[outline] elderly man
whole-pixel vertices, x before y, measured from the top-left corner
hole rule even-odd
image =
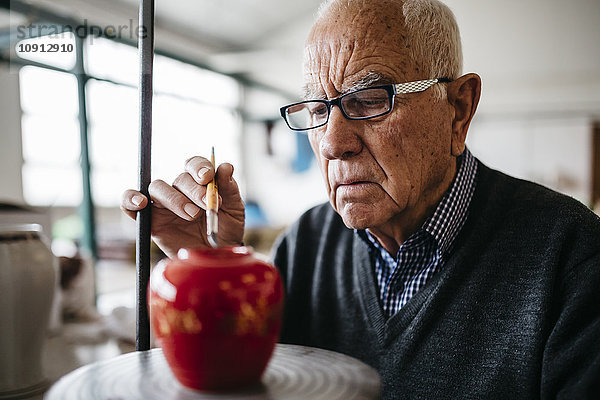
[[[282,272],[287,294],[282,341],[320,347],[352,355],[375,367],[381,373],[385,398],[584,398],[600,393],[600,222],[590,211],[576,201],[532,183],[515,179],[483,166],[465,147],[466,134],[479,100],[481,81],[476,74],[461,75],[461,50],[458,30],[450,9],[435,0],[336,0],[325,3],[305,45],[306,101],[283,107],[281,111],[290,128],[306,131],[324,177],[330,202],[308,211],[281,237],[274,251],[274,263]],[[181,247],[206,245],[203,198],[207,184],[215,173],[206,159],[195,156],[186,163],[185,170],[172,185],[156,180],[149,189],[154,202],[153,218],[154,240],[171,256]],[[234,245],[242,241],[244,210],[231,165],[221,165],[216,172],[222,196],[220,242]],[[122,207],[131,217],[148,202],[138,191],[125,192]]]

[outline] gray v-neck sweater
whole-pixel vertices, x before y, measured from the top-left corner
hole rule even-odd
[[[577,201],[532,183],[512,178],[486,167],[480,162],[475,192],[467,219],[446,262],[430,280],[397,314],[386,320],[379,304],[376,282],[367,247],[327,204],[316,207],[302,216],[279,241],[274,254],[274,263],[281,271],[287,296],[281,341],[330,349],[356,357],[377,369],[383,379],[383,399],[472,399],[597,398],[600,394],[600,219]]]

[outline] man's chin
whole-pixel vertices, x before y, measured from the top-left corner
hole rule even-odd
[[[343,212],[338,212],[342,218],[343,221],[346,226],[351,229],[358,229],[360,230],[369,228],[378,225],[378,219],[370,213],[352,211],[354,212],[342,211]]]
[[[346,226],[351,229],[365,229],[376,226],[385,222],[385,205],[375,200],[371,202],[365,201],[343,201],[338,198],[336,203],[333,208],[341,217]]]

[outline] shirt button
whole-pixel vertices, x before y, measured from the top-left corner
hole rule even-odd
[[[404,283],[399,279],[397,279],[391,283],[391,289],[392,293],[397,294],[399,294],[403,292],[404,290]]]

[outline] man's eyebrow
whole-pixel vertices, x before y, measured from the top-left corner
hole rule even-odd
[[[354,81],[351,81],[350,84],[342,88],[342,93],[347,93],[353,91],[362,89],[379,84],[387,84],[392,83],[393,80],[388,77],[376,72],[369,72],[360,78]],[[304,100],[319,99],[325,99],[326,95],[320,91],[316,92],[312,90],[311,86],[307,84],[303,86],[302,94]]]
[[[343,93],[347,93],[353,91],[362,89],[379,84],[385,84],[392,83],[391,79],[379,73],[375,72],[369,72],[359,79],[351,83],[343,88]]]

